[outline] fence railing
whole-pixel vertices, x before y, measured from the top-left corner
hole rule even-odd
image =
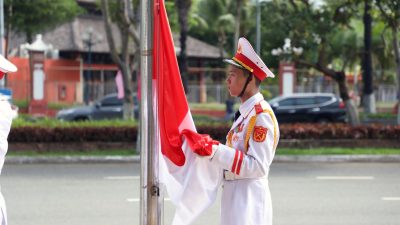
[[[394,85],[379,85],[376,91],[376,98],[377,102],[393,102],[397,101],[397,95],[400,94],[398,91],[397,87]]]
[[[117,91],[116,86],[114,81],[101,82],[89,82],[82,84],[78,82],[58,82],[46,82],[45,85],[46,90],[45,93],[49,102],[56,103],[83,103],[86,101],[94,101],[102,97],[107,94],[112,93]],[[212,102],[225,104],[226,100],[230,97],[227,88],[225,84],[209,84],[204,86],[196,85],[188,85],[189,92],[187,94],[188,102],[194,103],[205,102],[210,103]],[[397,102],[397,87],[394,85],[378,85],[375,91],[376,102]],[[297,85],[295,89],[295,93],[312,92],[325,92],[338,94],[338,90],[337,85],[333,84],[320,85],[310,84],[305,85]],[[13,98],[19,100],[28,100],[31,92],[31,83],[22,81],[9,84],[13,90]],[[279,85],[262,85],[261,90],[268,90],[270,94],[270,98],[275,97],[279,95]],[[137,86],[135,83],[133,90],[133,92],[137,92]]]

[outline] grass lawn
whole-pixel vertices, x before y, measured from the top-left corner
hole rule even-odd
[[[217,103],[189,103],[189,105],[190,109],[194,109],[209,110],[225,110],[225,104]]]
[[[279,155],[355,155],[359,154],[366,155],[389,155],[400,154],[400,149],[378,148],[353,148],[355,149],[347,148],[320,148],[308,149],[278,148],[276,154]],[[72,151],[59,151],[55,150],[47,152],[23,151],[24,152],[13,151],[9,151],[6,156],[20,156],[41,157],[46,156],[50,157],[65,156],[131,156],[138,155],[134,149],[111,149],[109,150],[100,150],[87,152],[79,151],[74,152]]]
[[[400,154],[400,149],[388,148],[322,148],[304,149],[282,148],[278,148],[276,151],[277,155],[356,155],[360,154],[365,155],[385,155]]]
[[[7,156],[19,156],[40,157],[46,156],[50,157],[69,156],[132,156],[137,155],[137,154],[134,149],[108,149],[110,150],[106,150],[84,151],[64,151],[54,150],[46,152],[28,151],[9,151],[7,152]]]

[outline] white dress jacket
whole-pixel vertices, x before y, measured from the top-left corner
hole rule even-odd
[[[7,139],[10,131],[12,121],[15,116],[15,112],[12,110],[9,102],[3,99],[0,99],[0,174],[3,167],[6,153],[8,148],[8,143]],[[7,215],[5,201],[0,191],[0,225],[6,225],[7,223]]]
[[[234,123],[227,136],[227,141],[226,145],[220,144],[211,161],[212,163],[216,163],[224,169],[224,175],[221,210],[221,225],[272,225],[272,205],[268,182],[269,169],[275,154],[275,150],[279,140],[279,132],[278,123],[270,106],[259,92],[242,104],[239,109],[241,115]]]

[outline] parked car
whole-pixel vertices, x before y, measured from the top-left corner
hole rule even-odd
[[[123,117],[123,99],[118,98],[117,93],[113,93],[104,96],[97,101],[92,105],[87,106],[75,107],[70,108],[61,110],[57,113],[56,118],[60,120],[68,121],[89,120],[114,119],[118,119]],[[139,108],[138,101],[136,95],[133,95],[134,109],[135,118],[138,118],[139,112]]]
[[[277,97],[269,101],[270,104],[277,118],[278,122],[282,123],[295,122],[317,122],[321,123],[332,122],[346,122],[346,113],[344,103],[338,97],[333,94],[329,93],[299,93],[290,95]]]

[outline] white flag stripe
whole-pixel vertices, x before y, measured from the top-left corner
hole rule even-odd
[[[381,199],[384,201],[400,201],[400,197],[382,197]]]
[[[375,178],[372,176],[317,176],[316,179],[321,180],[372,180]]]
[[[140,176],[107,176],[109,177],[104,177],[104,179],[111,180],[131,180],[140,179]]]

